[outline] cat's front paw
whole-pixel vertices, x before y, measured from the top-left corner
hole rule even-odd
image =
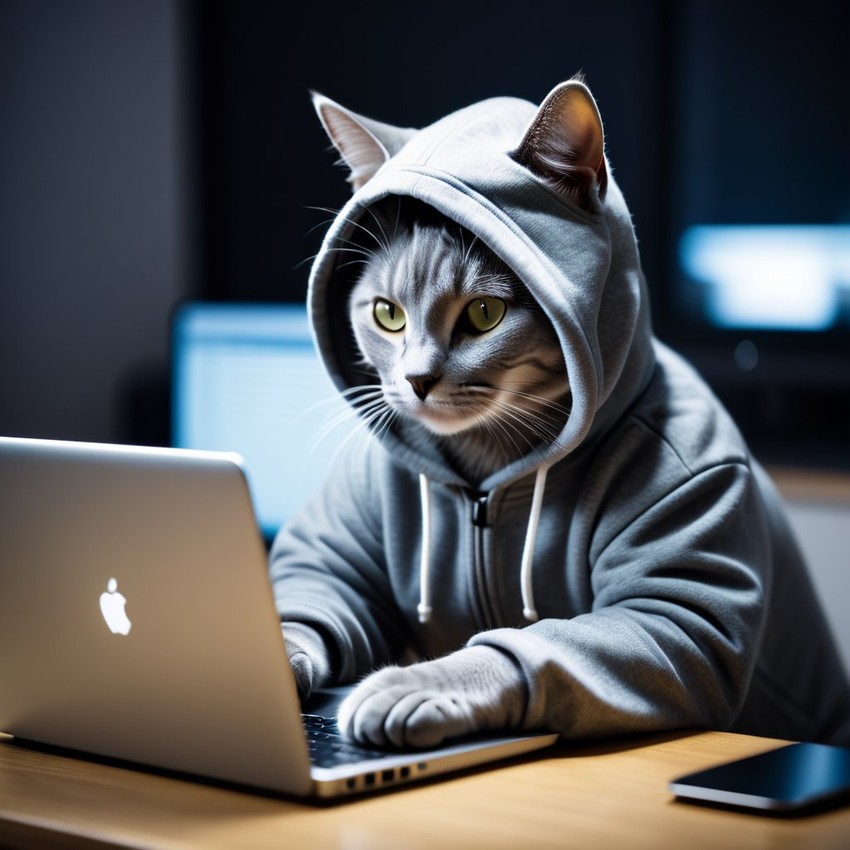
[[[290,665],[301,701],[306,701],[314,688],[322,686],[330,677],[330,667],[324,642],[316,630],[304,624],[293,622],[284,622],[282,626]]]
[[[526,704],[526,686],[519,669],[500,651],[488,647],[467,647],[440,659],[418,663],[407,667],[387,667],[368,676],[342,703],[338,717],[339,726],[344,735],[359,743],[380,746],[427,748],[438,745],[449,739],[487,729],[506,729],[521,726]]]
[[[423,748],[435,747],[449,738],[460,736],[475,730],[475,723],[471,707],[461,694],[437,687],[417,670],[418,664],[408,668],[388,667],[368,676],[342,703],[338,717],[339,727],[343,734],[357,742],[365,745]]]
[[[302,703],[306,701],[312,691],[313,671],[313,665],[308,655],[303,652],[295,652],[289,656],[289,660],[298,691],[299,697]]]

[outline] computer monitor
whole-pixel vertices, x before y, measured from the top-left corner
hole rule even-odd
[[[174,312],[172,324],[172,445],[181,448],[238,452],[244,458],[254,506],[263,536],[269,541],[285,521],[319,488],[342,444],[356,426],[354,417],[332,384],[315,352],[305,305],[195,302],[182,303]]]
[[[666,273],[651,282],[656,333],[695,364],[731,410],[756,453],[767,462],[850,467],[850,159],[846,154],[850,126],[850,100],[842,93],[848,79],[842,44],[850,16],[846,3],[817,3],[817,26],[802,29],[794,16],[766,15],[760,5],[699,2],[676,4],[669,43],[671,68],[665,141],[667,226]],[[776,63],[777,43],[794,46],[794,63]]]
[[[698,307],[694,320],[706,321],[718,328],[807,331],[819,332],[850,325],[850,225],[728,225],[692,226],[686,229],[680,241],[680,260],[686,275],[682,298]]]

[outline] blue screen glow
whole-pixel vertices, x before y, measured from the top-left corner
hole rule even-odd
[[[680,261],[691,285],[705,287],[705,308],[708,320],[716,327],[814,331],[825,330],[850,317],[850,225],[789,225],[771,226],[751,225],[729,226],[701,225],[686,229],[680,243]]]
[[[315,351],[304,305],[255,305],[196,302],[185,305],[176,313],[173,329],[173,374],[172,443],[181,448],[238,452],[244,459],[255,510],[264,535],[269,537],[320,487],[339,449],[354,426],[354,417],[331,383]]]

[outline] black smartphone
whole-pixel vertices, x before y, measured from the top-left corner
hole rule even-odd
[[[850,802],[850,749],[812,743],[796,743],[680,777],[669,782],[670,791],[679,799],[711,803],[776,813],[792,813]]]

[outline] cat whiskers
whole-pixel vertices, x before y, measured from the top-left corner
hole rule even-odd
[[[492,436],[495,447],[506,457],[514,458],[522,455],[526,449],[532,447],[534,443],[523,434],[523,441],[528,445],[524,448],[517,439],[520,434],[519,428],[514,428],[513,423],[504,421],[501,416],[493,416],[492,407],[488,406],[487,411],[489,415],[483,418],[480,426]]]
[[[353,440],[371,431],[380,437],[392,424],[396,415],[386,402],[380,386],[368,385],[351,387],[343,391],[342,395],[351,404],[346,404],[344,408],[328,419],[310,441],[310,453],[317,452],[333,432],[346,425],[353,425],[336,448],[335,457]],[[338,403],[338,398],[331,398],[324,403],[333,404]]]
[[[512,402],[502,399],[497,399],[496,404],[502,409],[510,409],[512,413],[522,424],[526,425],[543,440],[552,441],[559,435],[570,415],[570,409],[564,405],[542,396],[525,392],[502,388],[502,393],[507,393],[525,403]]]
[[[387,402],[381,386],[375,386],[353,388],[361,391],[368,390],[368,394],[365,392],[353,401],[354,410],[363,428],[373,433],[380,438],[392,425],[398,415]],[[352,390],[348,390],[345,395],[350,394]]]
[[[390,238],[386,233],[380,221],[372,210],[368,207],[367,212],[372,216],[381,232],[380,237],[367,227],[355,219],[348,218],[344,219],[350,225],[363,231],[376,244],[376,248],[372,249],[351,239],[340,239],[341,245],[329,248],[327,253],[338,252],[350,252],[360,254],[363,259],[358,262],[367,262],[378,257],[380,251],[389,252]],[[309,235],[317,229],[326,227],[338,219],[340,211],[329,208],[310,206],[310,210],[328,213],[331,217],[318,223],[307,231]],[[303,259],[296,265],[296,269],[314,261],[318,255],[317,253]]]
[[[500,392],[509,394],[521,399],[528,400],[531,404],[544,408],[545,412],[541,412],[541,415],[558,419],[568,419],[571,411],[569,407],[548,397],[533,393],[517,390],[508,389],[506,386],[500,386]]]
[[[346,223],[366,234],[372,242],[376,245],[376,249],[373,253],[377,254],[379,250],[384,253],[390,253],[391,247],[391,238],[386,232],[380,220],[370,206],[366,211],[377,225],[380,232],[380,236],[360,221],[356,219],[350,218],[345,219]],[[365,247],[351,240],[345,240],[348,244],[357,245],[357,247]]]
[[[468,264],[471,253],[478,240],[479,236],[475,235],[468,246],[465,245],[464,230],[463,228],[459,228],[459,235],[461,246],[463,253],[461,261],[461,268],[466,268]]]
[[[505,453],[517,457],[540,443],[551,442],[556,439],[569,416],[568,408],[543,396],[517,390],[509,390],[503,387],[495,394],[492,389],[480,390],[483,397],[480,403],[482,412],[480,426],[487,430]],[[515,397],[516,401],[503,398],[504,394]]]

